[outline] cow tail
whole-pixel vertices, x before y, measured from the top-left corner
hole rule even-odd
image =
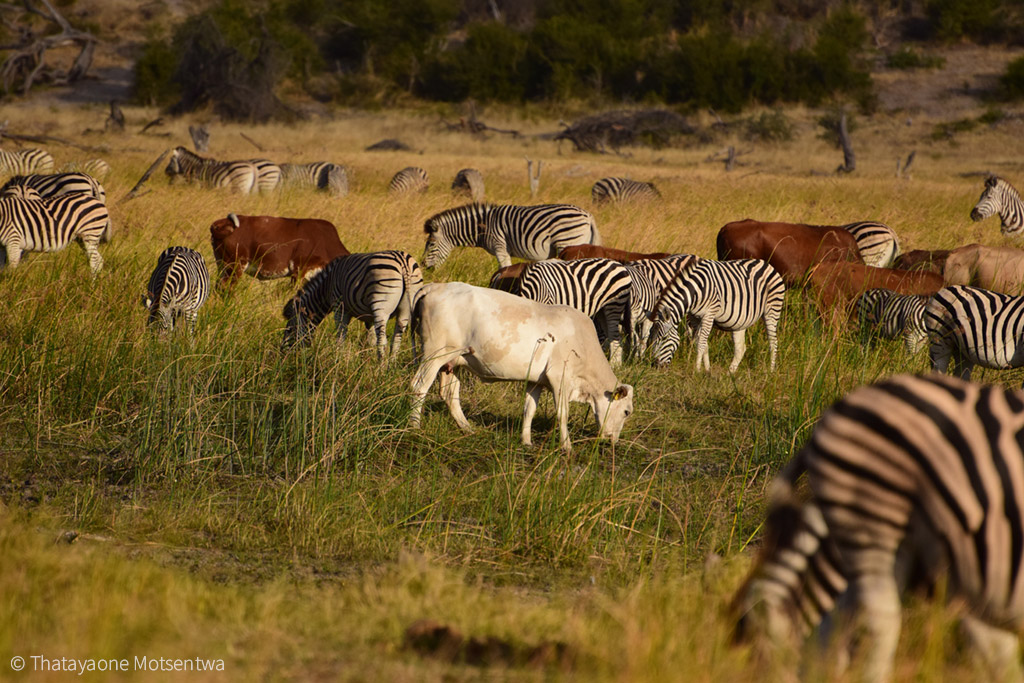
[[[406,299],[410,308],[410,319],[409,328],[413,352],[413,356],[415,363],[420,361],[420,355],[417,350],[417,336],[420,340],[420,347],[422,350],[422,341],[421,318],[422,311],[421,306],[425,296],[425,289],[422,284],[414,289],[415,283],[411,283],[407,277],[405,291],[403,295]]]

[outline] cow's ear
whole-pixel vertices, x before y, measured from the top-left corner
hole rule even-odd
[[[228,214],[228,218],[235,227],[236,228],[240,227],[240,222],[236,214],[235,215],[233,212]]]
[[[612,394],[612,400],[620,400],[627,397],[629,389],[627,385],[619,385]]]

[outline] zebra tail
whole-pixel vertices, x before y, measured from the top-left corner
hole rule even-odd
[[[112,219],[108,216],[106,225],[100,237],[100,243],[107,243],[111,241],[113,236]]]
[[[591,215],[590,220],[590,224],[592,233],[591,244],[599,246],[603,244],[602,239],[597,227],[596,221]]]
[[[795,490],[795,483],[806,470],[805,449],[801,449],[790,461],[769,485],[768,498],[770,508],[778,508],[796,504],[798,497]]]

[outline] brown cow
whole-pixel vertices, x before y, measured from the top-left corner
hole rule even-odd
[[[520,279],[527,266],[532,265],[534,261],[527,261],[500,268],[492,275],[488,285],[489,288],[507,292],[518,295]]]
[[[945,262],[951,252],[950,250],[913,250],[897,256],[893,264],[893,269],[924,271],[942,275]]]
[[[558,252],[558,258],[562,260],[578,260],[588,258],[604,258],[625,263],[633,261],[648,259],[662,259],[672,255],[666,252],[644,253],[638,253],[591,244],[570,245]]]
[[[236,282],[242,272],[247,272],[262,280],[290,276],[293,281],[312,276],[333,259],[350,253],[342,243],[333,224],[326,220],[283,218],[268,216],[249,216],[230,213],[227,217],[214,221],[210,227],[213,251],[220,273],[219,287]]]
[[[719,260],[747,259],[759,259],[768,261],[783,278],[787,288],[802,284],[812,266],[823,261],[836,260],[863,263],[856,240],[851,233],[841,226],[817,226],[813,225],[758,221],[746,219],[729,223],[721,228],[717,237],[717,254]]]
[[[1024,295],[1024,250],[1006,247],[989,247],[978,244],[971,244],[953,250],[947,259],[943,271],[943,277],[946,285],[968,285],[1012,295]]]
[[[809,283],[814,290],[818,307],[823,319],[835,325],[852,317],[856,300],[868,289],[883,288],[905,295],[932,295],[944,286],[942,277],[934,273],[873,267],[858,263],[838,261],[824,261],[815,266],[809,274]]]

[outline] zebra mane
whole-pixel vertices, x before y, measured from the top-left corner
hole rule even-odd
[[[441,221],[453,216],[458,216],[466,214],[474,214],[478,212],[488,213],[494,208],[493,204],[485,202],[471,202],[471,203],[447,209],[437,213],[427,219],[424,224],[424,233],[429,234],[437,232],[438,228],[435,224],[436,221]]]
[[[688,263],[680,266],[677,270],[673,277],[659,293],[653,305],[649,316],[652,320],[656,318],[660,310],[664,298],[675,282],[687,274],[699,263],[700,259],[695,258]]]

